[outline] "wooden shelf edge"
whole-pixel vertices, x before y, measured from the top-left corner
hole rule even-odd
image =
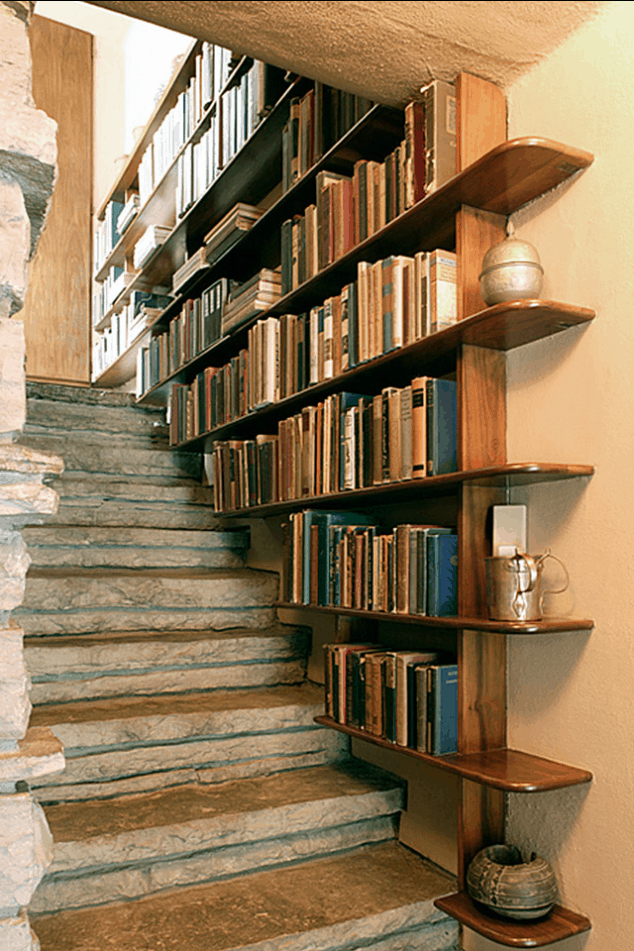
[[[314,717],[315,722],[371,744],[411,757],[475,783],[503,791],[522,794],[545,792],[591,782],[594,776],[589,771],[513,749],[501,749],[465,754],[454,753],[435,756],[402,746],[354,727],[340,723],[325,715]]]
[[[298,499],[277,501],[234,510],[218,511],[217,516],[224,518],[256,518],[277,516],[308,508],[322,509],[332,507],[338,510],[350,507],[357,508],[392,502],[411,501],[418,497],[422,499],[454,492],[462,484],[510,486],[526,485],[577,478],[590,478],[594,473],[594,466],[542,463],[513,463],[503,466],[468,470],[400,482],[382,484],[365,488],[345,490],[325,495],[303,497]],[[207,437],[198,437],[194,440],[171,447],[194,450],[200,448]]]
[[[462,892],[434,900],[436,907],[472,930],[494,942],[511,948],[529,948],[542,947],[591,930],[592,924],[588,918],[557,904],[546,917],[533,921],[516,921],[500,917],[487,911],[474,903],[468,894]]]
[[[541,620],[521,622],[491,620],[486,618],[454,616],[448,617],[440,617],[371,611],[342,607],[277,601],[274,606],[281,609],[309,611],[345,617],[352,617],[374,621],[396,622],[438,629],[469,630],[508,635],[531,635],[564,633],[593,630],[594,620],[568,617],[548,617]]]

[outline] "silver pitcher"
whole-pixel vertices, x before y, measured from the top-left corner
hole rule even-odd
[[[531,556],[517,549],[512,557],[486,557],[487,598],[489,618],[497,620],[508,620],[521,621],[540,620],[543,616],[543,601],[545,593],[561,593],[566,590],[569,582],[568,574],[562,562],[547,549],[543,555]],[[544,563],[549,557],[560,563],[565,575],[564,587],[543,591],[542,572]]]

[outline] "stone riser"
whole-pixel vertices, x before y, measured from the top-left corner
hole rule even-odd
[[[202,529],[213,530],[218,526],[218,518],[211,506],[189,506],[158,503],[143,505],[115,500],[97,498],[94,505],[87,505],[81,501],[75,502],[67,500],[61,502],[57,514],[48,518],[46,524],[50,526],[105,527],[121,528],[134,527],[149,529],[158,525],[167,530],[194,531]]]
[[[29,638],[25,644],[25,656],[33,684],[32,699],[34,703],[58,703],[90,696],[99,697],[295,683],[304,681],[307,641],[307,631],[281,627],[262,634],[242,631],[163,634],[155,632],[141,634],[87,635],[74,638]]]
[[[60,479],[56,485],[62,505],[77,505],[81,503],[91,507],[100,502],[108,500],[117,500],[124,504],[139,504],[147,506],[152,504],[161,503],[173,506],[184,505],[209,506],[213,505],[213,490],[193,482],[183,480],[173,481],[133,481],[125,478],[115,479],[110,477],[96,478],[90,475],[85,478],[78,479],[67,476]]]
[[[274,623],[273,603],[277,596],[278,577],[274,573],[243,570],[238,571],[137,573],[109,571],[76,573],[32,572],[27,578],[24,603],[14,614],[26,634],[47,635],[108,631],[216,629],[266,627]]]
[[[303,822],[298,814],[295,827],[293,816],[288,813],[286,827],[279,829],[280,835],[252,843],[230,847],[214,845],[206,851],[159,862],[146,862],[124,869],[83,874],[80,878],[48,877],[41,883],[30,906],[31,912],[38,913],[89,906],[142,897],[172,888],[210,882],[267,868],[286,865],[345,851],[364,845],[392,840],[397,832],[397,823],[393,816],[381,816],[372,820],[363,820],[327,829],[312,828],[310,817]],[[271,820],[270,831],[276,827]]]
[[[67,680],[58,682],[32,683],[31,699],[34,704],[55,703],[93,698],[152,695],[208,690],[300,684],[304,681],[307,662],[303,659],[284,663],[277,662],[193,668],[140,673],[123,672],[119,675],[95,677],[87,680]]]
[[[30,435],[23,440],[31,449],[62,456],[67,477],[71,477],[76,473],[84,474],[138,476],[149,477],[158,476],[176,478],[192,478],[199,481],[201,473],[201,460],[199,454],[173,452],[161,445],[145,447],[131,442],[128,446],[125,441],[113,440],[111,436],[92,440],[80,436]]]
[[[310,733],[286,734],[281,739],[270,736],[261,737],[257,748],[244,749],[245,756],[233,762],[215,762],[208,768],[178,768],[164,772],[149,773],[102,782],[62,784],[63,774],[58,777],[59,785],[51,785],[33,789],[35,798],[43,804],[80,802],[103,798],[117,798],[133,794],[153,793],[187,783],[199,783],[215,785],[237,780],[264,777],[284,771],[317,767],[330,764],[346,762],[349,758],[347,737],[333,732],[331,737],[324,737],[319,730]]]
[[[66,526],[44,527],[27,527],[23,533],[31,563],[31,568],[43,567],[112,568],[204,568],[215,569],[243,567],[247,546],[247,538],[238,533],[210,531],[189,531],[145,528],[131,528]]]
[[[144,437],[161,442],[167,442],[167,428],[164,422],[165,411],[140,411],[138,407],[127,408],[102,406],[98,408],[82,403],[59,402],[44,400],[29,400],[27,406],[28,420],[24,430],[24,436],[49,434],[58,430],[60,434],[76,435],[80,431],[84,431],[89,439],[96,434],[110,437],[135,439]]]

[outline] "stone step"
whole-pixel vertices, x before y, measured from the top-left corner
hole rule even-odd
[[[137,441],[127,442],[107,435],[89,437],[80,433],[68,435],[51,432],[21,437],[20,442],[37,451],[58,455],[63,457],[66,475],[124,475],[129,478],[201,478],[201,458],[199,453],[171,451],[165,444],[144,446]]]
[[[45,811],[55,843],[55,858],[29,909],[37,913],[137,898],[178,886],[191,885],[334,853],[396,837],[398,813],[403,806],[403,789],[397,780],[357,762],[332,766],[324,766],[220,784],[215,786],[188,785],[139,796],[51,806]]]
[[[187,632],[146,632],[47,638],[27,638],[25,642],[25,658],[32,682],[31,699],[34,704],[63,702],[71,700],[119,696],[295,684],[304,681],[308,643],[308,630],[279,625],[267,631],[240,630]]]
[[[271,572],[251,570],[159,569],[141,571],[106,569],[36,568],[27,575],[24,602],[13,614],[27,635],[67,635],[109,631],[226,629],[236,627],[265,629],[275,621],[273,604],[277,597],[278,575]]]
[[[287,769],[347,759],[348,739],[342,733],[315,725],[313,718],[323,712],[323,690],[308,684],[289,686],[209,691],[198,693],[157,695],[152,697],[126,697],[39,706],[32,711],[31,726],[48,726],[64,745],[67,764],[64,772],[35,780],[32,785],[40,801],[51,802],[119,795],[154,790],[193,781],[217,783]]]
[[[28,398],[27,403],[27,419],[24,431],[26,434],[56,431],[71,433],[84,432],[88,434],[100,434],[123,439],[150,439],[159,443],[167,441],[167,429],[164,410],[144,408],[133,405],[114,406],[46,399],[38,399]]]
[[[90,476],[83,479],[69,478],[65,475],[55,485],[60,497],[58,512],[46,522],[51,526],[65,525],[117,527],[153,527],[158,525],[166,529],[189,531],[212,530],[217,527],[218,520],[213,507],[213,491],[191,480],[153,482]]]
[[[35,918],[32,925],[41,942],[41,951],[148,951],[161,948],[182,951],[318,951],[455,951],[458,946],[458,924],[436,909],[432,900],[455,890],[455,879],[394,842],[360,848],[341,856],[316,859],[209,884],[176,889],[143,899]]]
[[[248,532],[238,530],[226,532],[107,526],[77,526],[57,525],[50,528],[50,523],[44,526],[25,527],[23,534],[31,561],[31,568],[63,566],[82,568],[114,567],[119,568],[239,568],[243,567],[249,542]]]

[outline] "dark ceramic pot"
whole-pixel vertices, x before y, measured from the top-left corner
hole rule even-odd
[[[519,920],[539,918],[547,914],[553,906],[557,898],[557,886],[553,869],[545,859],[533,854],[529,862],[523,862],[521,853],[516,846],[494,845],[481,850],[474,858],[468,869],[466,883],[468,892],[473,899],[502,916]]]

